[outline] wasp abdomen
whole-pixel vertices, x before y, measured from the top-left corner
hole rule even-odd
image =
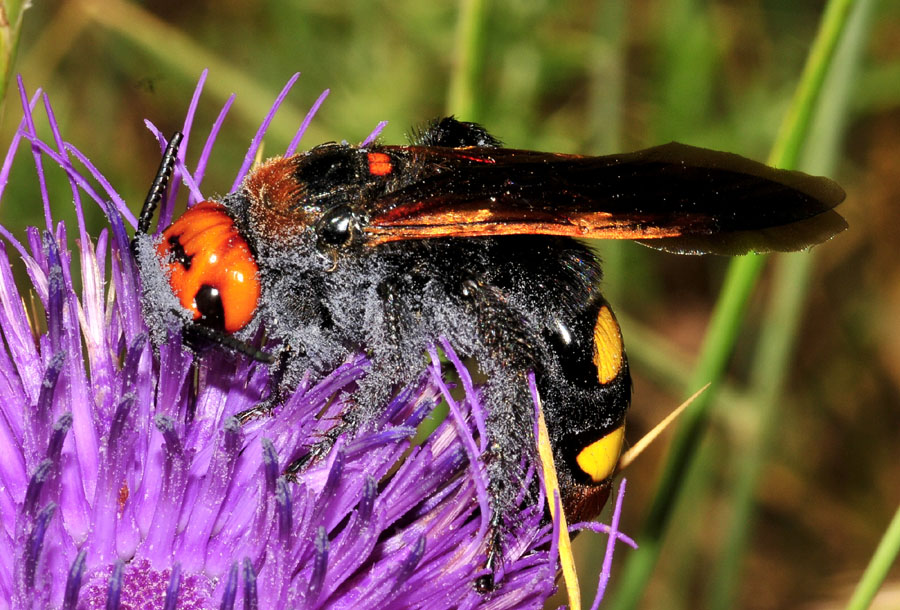
[[[631,384],[627,360],[618,324],[609,306],[598,294],[593,301],[566,320],[555,319],[550,345],[556,353],[559,364],[542,376],[541,391],[546,397],[544,405],[566,513],[575,519],[594,517],[606,501],[610,480],[615,470],[624,440],[624,422],[631,395]]]

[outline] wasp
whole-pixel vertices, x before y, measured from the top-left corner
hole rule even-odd
[[[275,365],[279,387],[291,388],[306,370],[325,372],[360,350],[368,353],[373,367],[356,393],[356,405],[334,429],[335,434],[294,457],[298,465],[325,453],[338,433],[351,433],[366,423],[393,392],[417,379],[425,349],[443,339],[484,371],[489,447],[485,460],[494,522],[498,524],[521,490],[522,460],[535,457],[534,408],[525,377],[533,371],[542,400],[565,513],[574,521],[595,517],[603,507],[624,438],[624,424],[631,397],[631,380],[620,327],[600,288],[601,264],[582,238],[634,240],[651,247],[681,254],[736,254],[804,249],[830,238],[848,226],[834,208],[846,197],[841,187],[826,178],[772,168],[740,156],[674,143],[625,154],[585,156],[506,149],[481,126],[449,117],[434,121],[409,146],[323,144],[296,155],[270,159],[249,174],[237,192],[193,206],[155,239],[149,237],[150,224],[172,168],[180,135],[173,137],[140,216],[136,246],[145,280],[146,309],[152,325],[174,320],[192,341],[211,342]],[[250,343],[262,326],[269,340],[267,352]]]

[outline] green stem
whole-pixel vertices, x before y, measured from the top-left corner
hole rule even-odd
[[[766,259],[761,256],[746,256],[731,261],[701,352],[690,387],[697,388],[710,381],[713,386],[695,401],[683,418],[649,513],[643,534],[638,539],[640,551],[630,556],[611,608],[635,608],[642,597],[659,556],[663,538],[671,519],[681,485],[694,458],[709,417],[709,410],[716,388],[721,381],[734,348],[749,300]],[[808,136],[814,110],[819,102],[823,83],[836,48],[846,25],[848,14],[856,0],[831,0],[828,4],[790,108],[777,137],[769,162],[780,167],[793,167]]]
[[[451,73],[447,104],[448,113],[457,115],[464,120],[479,121],[482,109],[478,93],[480,80],[485,60],[485,27],[486,13],[484,0],[461,0],[459,20],[457,27],[457,42],[456,63]]]
[[[753,531],[756,492],[771,448],[781,429],[784,410],[783,391],[790,374],[800,324],[812,273],[815,252],[803,255],[781,256],[776,261],[772,293],[751,370],[749,394],[757,408],[753,412],[759,422],[751,440],[737,452],[740,456],[740,470],[732,497],[733,508],[720,553],[710,580],[711,594],[709,608],[733,608],[744,556]],[[816,173],[829,173],[834,166],[847,121],[847,110],[854,92],[862,56],[868,36],[870,18],[875,2],[871,0],[860,0],[848,18],[849,22],[825,84],[824,103],[819,105],[813,137],[809,139],[804,157],[804,169]]]
[[[801,319],[814,259],[812,253],[778,257],[775,265],[773,293],[770,302],[771,306],[762,328],[751,384],[756,390],[754,404],[758,409],[759,425],[753,436],[754,440],[743,454],[736,486],[732,494],[734,509],[730,517],[731,525],[710,581],[711,591],[710,608],[731,608],[739,579],[743,556],[751,530],[754,505],[753,497],[780,420],[781,405],[778,398],[782,393],[794,350],[798,327]]]
[[[24,12],[28,4],[25,0],[0,0],[0,80],[0,100],[4,100],[11,78],[17,55]]]
[[[857,4],[857,0],[830,0],[826,7],[818,33],[814,41],[794,97],[769,156],[769,164],[777,167],[790,168],[795,167],[804,143],[809,135],[809,128],[819,101],[820,94],[838,45],[847,26],[850,14]]]
[[[869,607],[877,592],[900,553],[900,509],[899,507],[880,542],[872,558],[854,592],[847,606],[847,610],[864,610]]]

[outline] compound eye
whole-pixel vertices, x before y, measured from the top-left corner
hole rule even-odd
[[[261,291],[257,264],[251,250],[221,203],[206,201],[193,207],[164,231],[163,239],[157,248],[158,255],[168,264],[170,286],[184,308],[192,311],[195,322],[229,333],[237,332],[248,324],[256,312]]]
[[[321,219],[318,232],[320,241],[323,244],[330,247],[337,247],[345,245],[352,237],[354,225],[354,219],[351,210],[346,206],[338,206],[325,214]]]
[[[196,309],[200,314],[200,322],[208,327],[220,330],[225,330],[225,313],[220,291],[215,287],[208,285],[202,285],[194,298],[194,302]]]

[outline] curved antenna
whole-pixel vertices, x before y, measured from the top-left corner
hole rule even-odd
[[[137,226],[136,235],[148,233],[156,209],[164,194],[173,171],[179,146],[184,137],[181,132],[176,131],[170,139],[162,157],[158,171],[142,207]]]

